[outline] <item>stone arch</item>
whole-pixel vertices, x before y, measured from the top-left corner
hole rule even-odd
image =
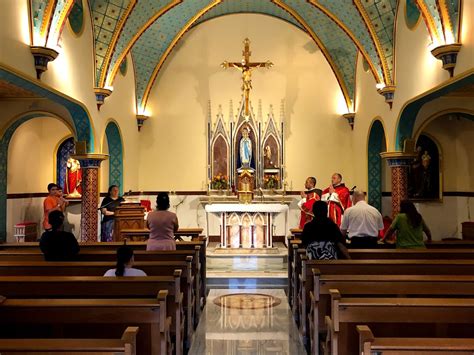
[[[382,205],[382,161],[380,153],[387,150],[384,126],[382,122],[378,117],[373,121],[369,130],[368,143],[367,147],[368,151],[368,203],[381,211]]]
[[[418,114],[424,105],[436,99],[457,91],[461,91],[469,87],[474,84],[474,74],[471,70],[466,73],[458,76],[422,94],[407,102],[402,108],[396,125],[395,134],[395,151],[402,151],[404,147],[404,143],[407,139],[411,139],[415,136],[413,131]]]
[[[57,119],[64,123],[71,131],[74,137],[76,138],[74,129],[71,125],[70,122],[52,113],[48,112],[36,111],[38,112],[31,112],[22,114],[15,119],[6,129],[0,139],[0,242],[6,242],[7,234],[6,228],[7,214],[7,180],[8,172],[7,168],[8,160],[8,150],[11,139],[16,130],[24,123],[32,119],[42,117],[49,117]]]
[[[123,195],[123,154],[124,156],[123,148],[123,144],[121,132],[119,127],[116,121],[110,120],[106,126],[105,133],[105,137],[107,141],[109,153],[109,185],[115,185],[119,186],[119,193]]]

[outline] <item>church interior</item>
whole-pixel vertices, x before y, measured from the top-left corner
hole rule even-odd
[[[474,0],[0,0],[0,313],[0,354],[100,353],[105,354],[403,354],[474,354]],[[344,238],[350,260],[315,260],[305,242],[309,224],[317,222],[316,205],[325,205],[327,218]],[[74,260],[44,261],[39,242],[45,234],[56,232],[46,200],[57,200],[63,225],[57,229],[73,235],[80,249]],[[360,198],[375,209],[384,227],[363,236],[375,239],[375,247],[356,248],[348,216]],[[404,214],[412,226],[406,203],[414,207],[428,239],[418,248],[400,248],[401,228],[392,240],[383,237]],[[153,214],[167,209],[177,221],[170,232],[172,250],[150,250],[150,242],[164,224],[153,225]],[[125,245],[135,254],[127,259],[147,277],[101,277],[107,269],[118,268],[118,249]]]

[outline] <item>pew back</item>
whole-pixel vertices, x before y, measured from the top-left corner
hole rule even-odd
[[[140,328],[137,338],[137,354],[168,354],[172,348],[169,333],[171,319],[166,316],[166,303],[167,291],[161,290],[156,299],[5,299],[0,305],[0,330],[0,336],[8,338],[18,334],[43,338],[66,337],[87,338],[100,336],[106,338],[113,338],[119,336],[129,326],[136,326]]]

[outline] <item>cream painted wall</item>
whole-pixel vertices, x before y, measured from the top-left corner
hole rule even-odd
[[[474,1],[470,0],[463,0],[462,3],[463,7],[462,14],[460,40],[463,46],[458,56],[457,63],[454,74],[458,74],[470,69],[472,70],[474,61]]]
[[[167,60],[153,87],[147,107],[151,114],[140,134],[140,190],[201,190],[206,180],[206,124],[208,100],[211,100],[214,118],[219,104],[228,118],[229,100],[234,101],[234,114],[237,114],[237,103],[240,99],[240,73],[234,70],[223,70],[219,64],[225,60],[240,60],[243,38],[251,38],[252,60],[271,60],[276,65],[268,71],[261,69],[252,75],[253,87],[251,98],[256,113],[258,100],[262,100],[264,116],[272,103],[277,119],[279,115],[280,100],[285,99],[286,149],[287,181],[296,189],[301,189],[307,175],[315,175],[322,185],[327,185],[333,171],[339,171],[350,180],[353,173],[350,153],[352,146],[350,126],[340,117],[343,98],[336,80],[328,64],[309,36],[287,23],[263,15],[231,15],[209,21],[190,31]]]
[[[36,76],[33,58],[29,49],[30,41],[29,26],[28,5],[28,1],[10,0],[1,0],[0,5],[1,9],[0,14],[0,62],[10,66],[17,70],[32,76]]]
[[[36,118],[26,122],[19,127],[13,135],[9,146],[8,159],[7,193],[17,193],[42,192],[46,191],[47,184],[55,180],[55,156],[58,143],[65,137],[71,134],[70,130],[65,124],[58,120],[53,118]]]

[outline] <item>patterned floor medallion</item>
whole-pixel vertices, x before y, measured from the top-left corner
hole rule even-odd
[[[269,308],[277,306],[282,302],[280,298],[265,294],[253,293],[239,293],[237,294],[231,294],[225,295],[215,298],[213,302],[218,306],[227,308],[240,309],[260,309]]]

